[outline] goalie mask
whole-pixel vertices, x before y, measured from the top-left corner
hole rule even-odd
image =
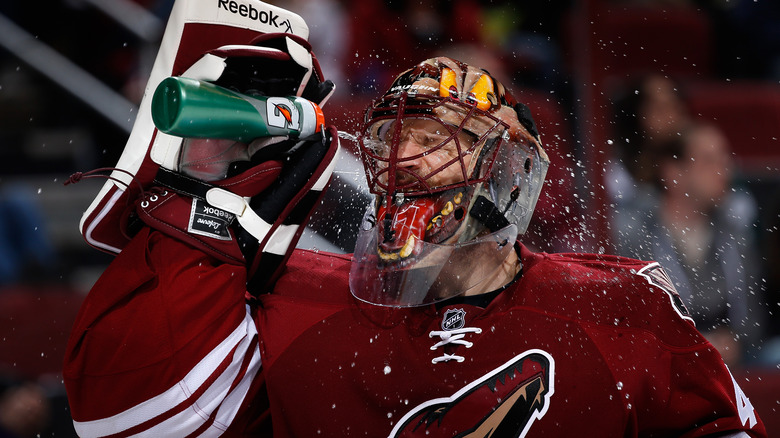
[[[448,58],[428,59],[398,76],[384,96],[373,102],[366,112],[364,125],[359,139],[360,151],[371,192],[376,195],[374,203],[367,210],[359,233],[350,275],[350,289],[357,298],[373,304],[405,307],[429,304],[468,292],[495,273],[509,254],[518,235],[526,230],[539,195],[549,163],[527,106],[517,103],[499,82],[485,71]]]

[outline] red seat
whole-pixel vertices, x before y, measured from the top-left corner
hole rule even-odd
[[[593,79],[597,83],[608,77],[618,77],[623,78],[649,72],[661,72],[674,76],[708,76],[712,71],[713,39],[709,22],[706,14],[693,8],[683,7],[622,7],[600,6],[593,13],[593,18],[588,27],[591,39],[589,48]]]
[[[360,129],[363,122],[364,112],[373,97],[364,95],[357,95],[349,98],[342,96],[335,96],[323,106],[323,111],[328,125],[335,125],[339,131],[345,132],[351,135],[355,135]],[[341,145],[354,154],[358,153],[356,145],[351,142],[342,140]]]

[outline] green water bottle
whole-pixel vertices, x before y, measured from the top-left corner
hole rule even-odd
[[[227,139],[243,142],[249,142],[256,138],[274,136],[306,137],[320,131],[324,123],[324,116],[319,106],[305,99],[293,96],[287,97],[251,96],[235,92],[208,82],[182,77],[168,77],[159,84],[152,98],[152,119],[157,128],[164,133],[176,136],[194,138]]]

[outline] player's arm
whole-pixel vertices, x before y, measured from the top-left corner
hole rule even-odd
[[[281,135],[242,141],[196,137],[181,142],[175,166],[161,166],[128,209],[126,231],[133,236],[87,296],[69,339],[63,371],[75,427],[80,436],[162,436],[217,435],[235,432],[261,434],[268,431],[267,416],[256,327],[246,299],[247,283],[254,277],[261,285],[270,281],[296,243],[300,221],[314,205],[325,184],[337,144],[331,130],[318,129],[311,136]],[[222,56],[224,70],[212,83],[245,95],[242,81],[266,96],[302,95],[321,102],[333,87],[312,75],[311,65],[306,66],[306,56],[311,56],[304,41],[283,36],[248,47],[223,47],[204,56],[206,60]],[[261,69],[265,54],[271,57],[266,64],[281,68]],[[143,165],[134,178],[143,182]],[[198,62],[189,71],[198,74]]]
[[[736,380],[725,365],[714,347],[708,345],[704,348],[687,353],[674,354],[669,369],[670,393],[668,412],[672,415],[677,415],[682,419],[687,419],[691,425],[688,433],[682,436],[691,437],[719,436],[730,437],[767,437],[766,431],[759,416]]]
[[[256,380],[261,365],[254,322],[244,302],[245,268],[222,262],[180,241],[145,227],[118,256],[96,284],[85,301],[73,329],[66,352],[64,376],[75,428],[82,437],[123,436],[145,433],[149,436],[184,436],[199,430],[223,431],[236,421],[247,397],[254,397],[262,384]]]
[[[631,422],[641,431],[653,432],[666,436],[697,437],[767,437],[764,426],[749,400],[729,371],[716,349],[700,335],[667,274],[656,262],[631,270],[634,283],[632,300],[635,307],[634,322],[627,328],[616,327],[601,348],[623,390]]]

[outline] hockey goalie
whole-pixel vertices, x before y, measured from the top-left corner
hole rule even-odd
[[[337,128],[327,126],[327,100],[334,87],[319,69],[302,20],[290,12],[252,0],[219,1],[179,0],[176,4],[137,121],[120,161],[82,220],[82,232],[90,245],[117,255],[84,301],[67,346],[64,375],[75,426],[80,436],[435,437],[766,437],[763,423],[713,347],[699,333],[671,281],[660,264],[604,255],[533,253],[522,242],[550,164],[530,108],[486,70],[446,57],[423,60],[402,73],[366,109],[357,142],[373,201],[366,207],[353,255],[294,249],[303,227],[328,184],[338,146]]]

